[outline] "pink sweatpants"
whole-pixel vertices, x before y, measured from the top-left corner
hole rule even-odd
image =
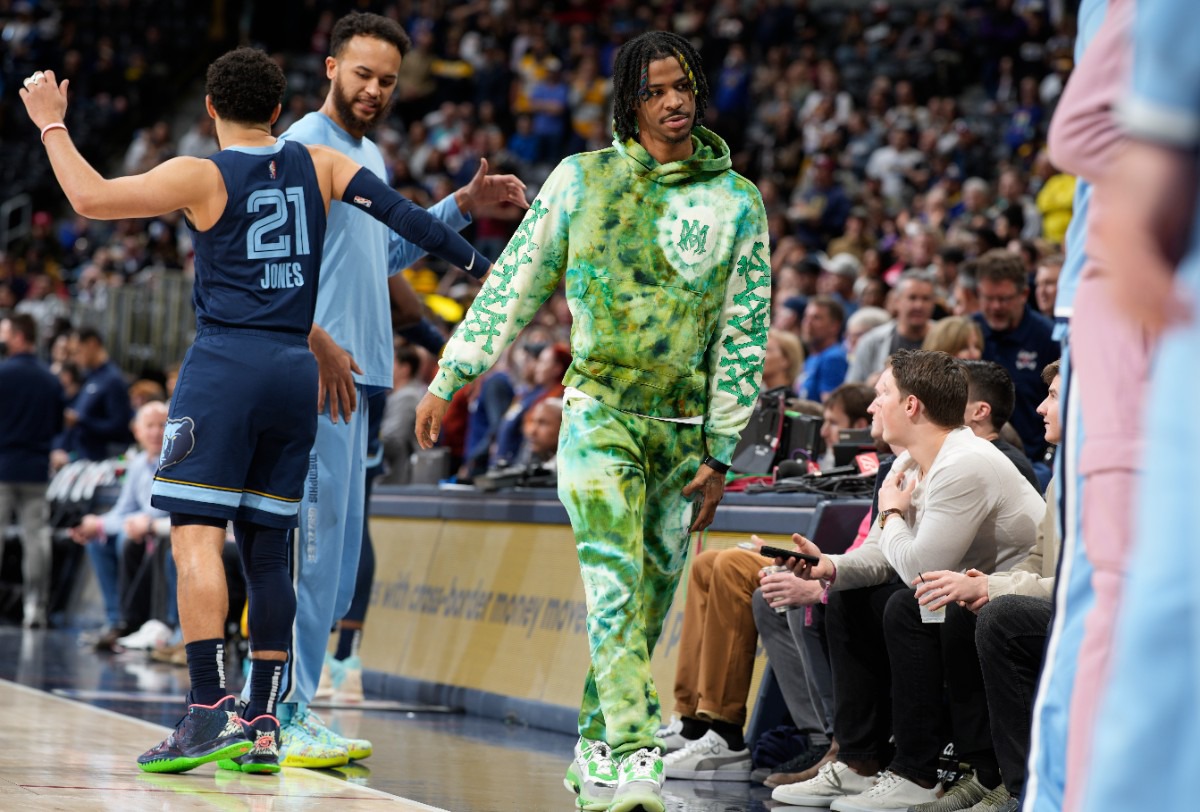
[[[1085,621],[1070,709],[1064,812],[1077,812],[1083,800],[1090,758],[1093,723],[1108,676],[1116,621],[1132,537],[1133,499],[1141,453],[1140,426],[1149,368],[1149,342],[1143,333],[1115,311],[1104,277],[1088,266],[1078,288],[1071,328],[1071,348],[1076,387],[1071,397],[1078,398],[1085,432],[1078,464],[1082,481],[1082,542],[1093,569],[1092,584],[1096,601]]]

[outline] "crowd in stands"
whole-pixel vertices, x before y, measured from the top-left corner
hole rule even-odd
[[[824,420],[823,435],[867,426],[878,387],[903,376],[888,365],[897,352],[937,349],[965,362],[935,374],[964,381],[955,442],[980,435],[1014,466],[1004,492],[1031,532],[1042,517],[1052,443],[1044,410],[1054,379],[1043,371],[1059,357],[1051,317],[1074,181],[1049,163],[1044,132],[1071,68],[1072,19],[1035,0],[973,0],[951,4],[874,2],[854,7],[801,0],[557,3],[549,16],[529,0],[374,4],[403,23],[415,45],[402,63],[397,102],[385,124],[372,134],[384,153],[393,186],[425,206],[469,181],[482,159],[536,187],[562,156],[610,143],[610,69],[619,44],[646,28],[672,29],[696,41],[714,89],[705,123],[730,143],[735,168],[758,185],[769,217],[774,304],[763,391],[786,387]],[[163,440],[142,422],[169,393],[166,371],[137,382],[107,359],[104,337],[71,326],[81,307],[104,308],[108,290],[160,272],[189,271],[190,245],[181,216],[101,224],[74,217],[41,195],[30,232],[0,251],[0,319],[26,313],[37,328],[33,352],[52,364],[69,404],[56,431],[54,465],[102,456],[130,442],[130,420],[148,461]],[[762,633],[777,667],[797,667],[783,689],[805,747],[763,778],[778,786],[809,780],[837,754],[830,737],[835,712],[869,717],[876,706],[836,710],[832,681],[853,679],[863,703],[885,703],[889,685],[848,669],[858,643],[826,639],[811,628],[826,612],[817,587],[788,573],[760,575],[762,557],[711,553],[694,565],[684,648],[675,694],[682,722],[670,730],[680,751],[715,729],[729,750],[740,751],[755,630]],[[179,18],[200,19],[183,2],[112,5],[146,14],[138,47],[92,32],[109,30],[17,2],[0,22],[5,42],[4,87],[36,65],[59,65],[93,103],[73,108],[72,132],[123,172],[143,171],[176,154],[203,156],[217,147],[206,116],[174,129],[165,76],[189,55],[163,46]],[[452,473],[463,481],[512,466],[550,466],[561,409],[570,315],[562,292],[553,296],[497,368],[458,394],[442,428]],[[278,132],[321,104],[329,28],[347,3],[315,2],[282,34],[254,15],[249,36],[276,49],[290,82]],[[879,625],[895,583],[877,580],[878,512],[893,495],[885,484],[853,550],[837,558],[845,597],[829,602],[837,623],[871,623],[878,671],[889,668]],[[412,481],[412,417],[435,359],[401,344],[382,432],[387,484]],[[440,326],[449,331],[475,295],[475,285],[436,263],[421,262],[406,272]],[[100,550],[99,537],[146,537],[154,525],[111,516],[83,518],[74,533],[112,583],[137,573],[137,562],[121,559],[127,543]],[[9,102],[0,101],[6,188],[13,188],[10,157],[35,167],[36,135]],[[989,528],[1010,542],[1003,563],[968,545],[946,557],[946,569],[978,566],[983,573],[1021,560],[1036,536],[1017,544],[1012,527]],[[467,235],[487,254],[498,255],[521,216],[515,211],[475,221]],[[896,735],[899,771],[928,790],[930,731],[918,743]],[[862,725],[854,763],[886,769],[891,731],[872,728]],[[711,588],[733,596],[716,619],[697,606]],[[111,630],[128,631],[121,605],[105,591]],[[999,782],[993,757],[975,765],[990,790]],[[925,630],[906,625],[904,634],[936,649]],[[117,150],[112,140],[136,122],[141,128]],[[810,610],[780,614],[773,607],[804,604]],[[925,543],[915,523],[906,544]]]

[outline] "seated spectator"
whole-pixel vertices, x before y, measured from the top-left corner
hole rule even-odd
[[[529,467],[538,467],[549,470],[554,470],[558,442],[562,419],[563,403],[561,398],[554,397],[538,401],[529,409],[523,426],[524,442],[515,464]]]
[[[1052,254],[1043,258],[1038,261],[1035,278],[1035,298],[1038,312],[1049,319],[1054,319],[1054,309],[1058,287],[1058,281],[1063,265],[1064,259],[1062,254]]]
[[[154,401],[167,401],[166,392],[163,386],[156,381],[145,379],[139,379],[129,386],[129,398],[131,407],[135,413],[145,404]]]
[[[831,392],[844,382],[847,369],[846,349],[840,338],[845,319],[844,310],[839,302],[831,296],[819,294],[808,300],[801,325],[801,336],[808,352],[803,375],[798,387],[799,394],[806,399],[823,402]]]
[[[564,390],[562,380],[571,362],[571,354],[566,344],[558,343],[539,349],[531,371],[532,386],[514,401],[499,428],[497,435],[497,444],[492,467],[497,468],[512,464],[520,453],[523,442],[522,430],[526,413],[538,401],[553,397],[561,397]]]
[[[781,388],[790,389],[803,367],[805,358],[803,346],[800,341],[793,333],[775,328],[769,328],[768,337],[764,359],[762,380],[760,390],[763,394]]]
[[[743,733],[758,637],[752,606],[759,584],[771,575],[763,569],[772,562],[752,550],[737,547],[719,550],[709,549],[698,554],[693,561],[687,590],[675,683],[675,718],[659,732],[669,753],[665,761],[666,778],[743,781],[750,778],[752,760]],[[804,669],[782,668],[775,671],[795,726],[813,742],[814,764],[828,749],[827,722],[813,698],[817,693]],[[822,591],[816,582],[804,582],[784,572],[805,597],[801,599],[810,604],[819,599]]]
[[[861,309],[872,308],[886,310],[891,291],[888,285],[883,279],[876,277],[861,277],[856,284],[856,294]],[[866,256],[879,256],[871,251]]]
[[[808,179],[797,188],[788,211],[788,218],[796,223],[798,235],[805,244],[818,246],[842,234],[851,208],[850,198],[835,173],[836,164],[828,154],[818,154],[813,158],[811,173]]]
[[[934,323],[920,349],[928,351],[940,351],[962,360],[978,360],[982,357],[983,336],[979,325],[973,320],[964,316],[949,316]]]
[[[1004,571],[1027,553],[1046,506],[1040,496],[996,448],[962,426],[968,395],[967,373],[958,362],[941,353],[902,351],[895,355],[877,383],[872,415],[880,422],[884,441],[904,448],[879,492],[879,519],[860,548],[841,555],[822,555],[817,546],[797,533],[792,537],[799,551],[820,557],[820,564],[795,567],[800,576],[829,583],[830,595],[826,621],[835,694],[834,732],[840,747],[838,758],[808,781],[774,788],[772,797],[782,803],[843,809],[899,810],[939,799],[936,768],[943,748],[942,717],[947,708],[942,684],[946,669],[954,669],[964,689],[948,697],[957,757],[972,764],[983,784],[999,780],[985,721],[986,711],[969,687],[973,678],[983,690],[972,632],[966,640],[948,637],[968,624],[923,623],[910,586],[924,571],[973,568],[983,572]],[[967,611],[954,605],[946,611]]]
[[[844,342],[846,346],[850,366],[854,366],[854,360],[860,340],[869,331],[891,321],[891,315],[883,307],[865,306],[858,309],[847,319]]]
[[[779,300],[778,306],[773,308],[772,326],[777,329],[788,331],[800,337],[802,333],[801,327],[808,302],[808,296],[804,294],[797,294]],[[784,266],[785,273],[794,270],[799,277],[799,271],[792,266]]]
[[[1042,461],[1046,450],[1042,421],[1035,410],[1046,398],[1047,388],[1038,371],[1060,357],[1060,344],[1052,338],[1053,324],[1028,304],[1028,279],[1024,264],[1018,256],[1005,250],[995,249],[984,254],[975,264],[982,312],[974,316],[984,332],[983,359],[999,363],[1010,373],[1016,388],[1017,397],[1011,421],[1024,445],[1027,456],[1036,463]]]
[[[1037,207],[1042,217],[1043,237],[1047,242],[1059,245],[1063,244],[1067,226],[1071,220],[1076,182],[1075,177],[1064,173],[1060,173],[1052,166],[1044,151],[1039,156],[1039,162],[1043,162],[1047,165],[1043,172],[1048,175],[1037,194],[1036,201]]]
[[[927,272],[910,270],[902,274],[897,283],[895,294],[896,319],[890,322],[875,328],[863,336],[859,342],[854,357],[854,362],[849,368],[846,378],[847,382],[871,384],[884,367],[890,355],[901,349],[920,349],[929,329],[934,307],[934,287],[931,276]]]
[[[821,273],[818,279],[818,291],[833,296],[842,305],[844,313],[847,317],[852,316],[858,306],[855,300],[855,291],[856,283],[862,271],[862,262],[852,254],[843,253],[822,261],[820,265]]]
[[[1002,782],[990,790],[976,779],[959,782],[953,791],[963,803],[972,803],[971,812],[1017,812],[1024,787],[1034,700],[1052,614],[1056,569],[1061,548],[1053,481],[1047,489],[1045,512],[1031,553],[1009,571],[986,575],[976,569],[960,573],[947,570],[927,572],[915,591],[919,602],[934,609],[953,603],[978,615],[975,637],[986,694],[992,740]],[[1046,442],[1057,445],[1061,438],[1059,362],[1053,362],[1042,372],[1051,393],[1038,409],[1044,420]]]
[[[667,745],[667,779],[744,780],[750,775],[750,756],[743,737],[747,699],[754,663],[756,637],[761,634],[791,718],[808,743],[804,750],[758,779],[789,783],[810,778],[833,748],[829,736],[832,701],[828,662],[818,637],[814,648],[807,639],[807,613],[786,610],[816,605],[825,591],[818,584],[768,569],[771,560],[748,548],[742,547],[703,551],[694,558],[689,582],[675,680],[676,716],[659,734]],[[750,544],[760,548],[764,540],[752,535]],[[880,470],[891,467],[885,459]]]
[[[959,273],[952,292],[952,313],[956,316],[972,316],[980,312],[980,307],[977,278],[974,274],[974,263],[965,263],[963,268]]]
[[[111,510],[101,515],[87,514],[71,532],[72,540],[85,545],[101,588],[108,624],[96,643],[97,650],[111,650],[119,639],[146,620],[148,600],[144,594],[128,593],[132,575],[137,571],[142,555],[125,556],[126,548],[135,544],[143,555],[149,554],[145,547],[147,540],[169,537],[169,513],[150,506],[151,488],[161,452],[167,409],[165,404],[156,401],[145,404],[138,413],[132,427],[142,452],[129,460],[117,501]],[[169,601],[173,603],[174,591],[171,587]],[[168,616],[176,614],[168,608]]]
[[[811,676],[827,724],[826,736],[811,740],[809,747],[772,769],[755,771],[751,779],[771,788],[812,779],[824,764],[836,758],[840,747],[834,738],[824,754],[819,753],[821,741],[832,736],[835,704],[825,628],[826,607],[822,600],[812,604],[804,604],[804,595],[797,594],[796,579],[777,578],[773,575],[763,579],[762,587],[753,602],[756,625],[774,670],[801,670]],[[872,503],[847,551],[855,550],[864,543],[873,525],[880,486],[886,481],[898,450],[882,442],[882,425],[874,419],[871,423],[871,435],[876,444],[879,458]],[[784,624],[779,622],[778,607],[782,604],[791,609],[806,607],[804,612],[787,612]],[[751,542],[760,542],[757,536],[751,536]]]
[[[387,399],[381,434],[386,472],[380,480],[381,484],[408,484],[411,480],[411,458],[418,448],[415,438],[416,407],[425,392],[427,383],[420,377],[423,351],[412,345],[404,345],[397,348],[394,355],[393,388]]]
[[[1023,476],[1041,493],[1042,487],[1028,459],[1021,450],[1002,438],[1001,431],[1006,426],[1015,401],[1015,391],[1011,378],[1003,367],[993,362],[979,360],[961,361],[968,376],[968,400],[963,422],[977,436],[990,442],[1006,456]]]
[[[823,422],[820,433],[825,445],[825,455],[822,461],[822,467],[827,469],[833,466],[833,446],[838,442],[839,432],[843,430],[868,428],[871,424],[871,419],[868,409],[874,399],[874,390],[865,384],[846,383],[834,390],[823,404]]]
[[[471,478],[486,471],[492,445],[506,413],[513,401],[514,396],[513,381],[504,359],[510,357],[514,349],[510,346],[498,365],[455,395],[447,415],[447,421],[451,420],[458,406],[465,417],[465,428],[463,440],[462,465],[456,476],[459,482],[469,482]],[[450,436],[443,423],[442,442],[448,442]]]

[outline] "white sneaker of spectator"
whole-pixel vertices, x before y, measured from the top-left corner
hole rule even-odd
[[[778,786],[772,790],[771,799],[792,806],[815,807],[828,807],[837,800],[867,792],[876,784],[876,778],[859,775],[843,762],[831,761],[822,766],[815,777],[806,781]]]
[[[147,620],[136,632],[117,639],[116,644],[125,649],[151,650],[165,646],[171,639],[173,632],[171,628],[164,623],[156,619]]]
[[[679,717],[673,715],[670,722],[657,731],[656,736],[664,742],[664,753],[669,754],[683,748],[693,741],[682,736],[683,722]]]
[[[668,754],[664,759],[667,779],[674,779],[720,781],[748,781],[752,768],[752,759],[749,749],[733,750],[719,733],[710,729],[701,738],[689,742],[681,749]]]
[[[830,807],[833,812],[878,812],[882,810],[908,810],[910,806],[914,806],[938,800],[940,792],[940,783],[931,789],[927,789],[890,771],[886,771],[880,774],[873,787],[863,793],[835,800]]]

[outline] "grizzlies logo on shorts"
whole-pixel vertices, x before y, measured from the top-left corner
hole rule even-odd
[[[195,423],[189,416],[176,419],[170,419],[165,424],[162,447],[158,466],[159,470],[167,468],[180,462],[190,455],[195,446]]]

